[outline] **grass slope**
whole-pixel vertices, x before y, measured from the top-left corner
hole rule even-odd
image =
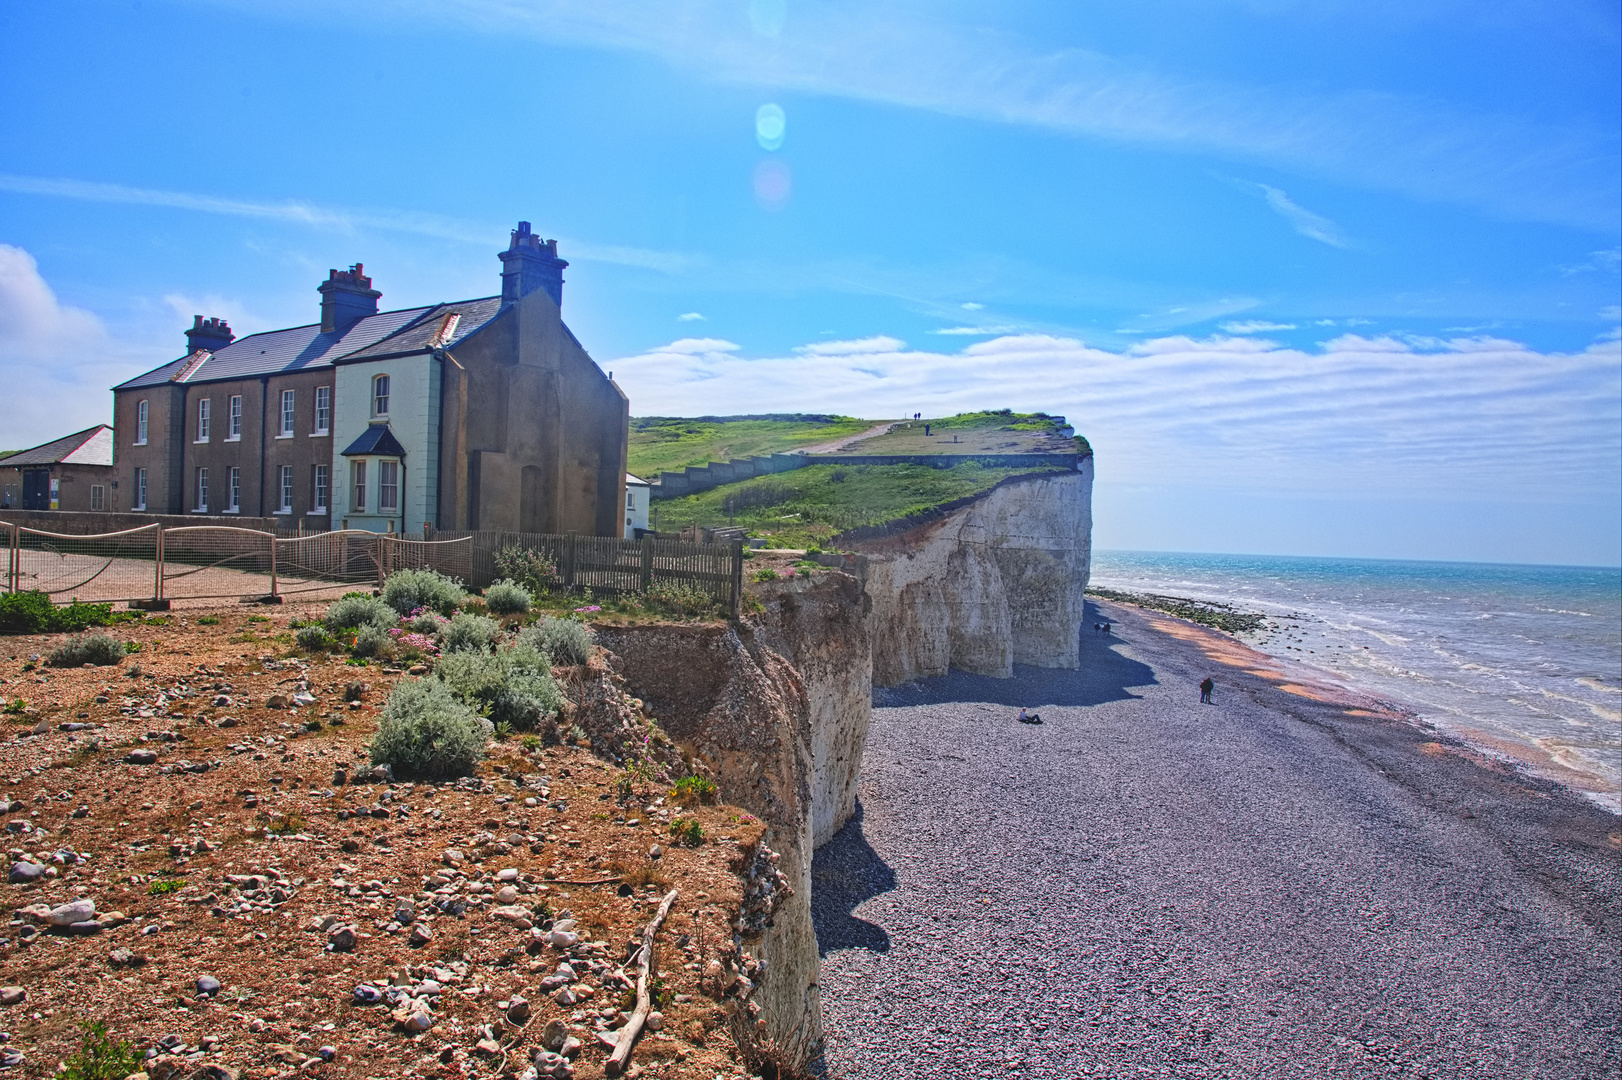
[[[647,479],[655,478],[661,471],[679,471],[685,467],[792,450],[837,440],[871,429],[878,421],[814,414],[786,414],[765,416],[680,418],[664,417],[632,418],[630,425],[628,471]]]
[[[855,455],[909,454],[1048,453],[1073,453],[1086,448],[1084,441],[1060,436],[1058,422],[1044,413],[1015,413],[1007,409],[966,413],[944,418],[902,422],[892,431],[850,444],[838,452]]]
[[[751,535],[767,537],[769,547],[803,548],[824,545],[834,534],[858,527],[879,524],[928,510],[945,502],[983,492],[1009,476],[1044,471],[1037,469],[987,468],[971,463],[943,470],[921,465],[844,466],[814,465],[788,473],[742,481],[683,498],[655,501],[659,531],[673,531],[691,523],[712,526],[735,524],[748,528]]]

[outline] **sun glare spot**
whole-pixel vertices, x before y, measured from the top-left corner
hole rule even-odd
[[[766,158],[757,165],[753,178],[754,191],[758,201],[767,209],[778,210],[785,206],[790,197],[792,189],[792,177],[788,166],[778,158]]]
[[[767,103],[758,108],[755,120],[755,128],[758,144],[767,151],[777,151],[783,144],[786,133],[786,114],[781,107],[773,103]]]

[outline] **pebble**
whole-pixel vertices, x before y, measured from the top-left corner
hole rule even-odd
[[[521,996],[514,996],[510,1001],[506,1011],[506,1017],[509,1022],[515,1025],[521,1025],[527,1022],[531,1014],[531,1008],[529,1002]]]
[[[509,884],[517,883],[520,878],[520,872],[515,868],[508,867],[501,870],[496,874],[496,881],[500,883]]]
[[[357,939],[356,929],[347,924],[339,924],[332,927],[328,932],[328,948],[332,951],[350,951],[354,949]]]
[[[196,988],[198,996],[211,998],[217,995],[223,987],[220,980],[211,975],[202,975],[196,979]]]
[[[420,948],[428,944],[432,939],[432,931],[427,925],[419,923],[413,926],[408,941],[409,945]]]
[[[490,913],[492,918],[510,923],[519,929],[529,929],[533,925],[530,911],[518,905],[502,905],[493,908]]]
[[[415,906],[412,900],[405,898],[397,899],[393,917],[395,922],[399,923],[402,927],[410,925],[415,921]]]
[[[664,1017],[662,1013],[658,1011],[650,1011],[647,1015],[645,1022],[647,1029],[654,1032],[662,1031],[664,1025]]]
[[[0,987],[0,1006],[13,1006],[21,1004],[26,1000],[27,994],[23,988],[16,986]]]
[[[383,999],[383,994],[378,988],[370,984],[362,983],[354,987],[353,996],[355,1004],[364,1006],[379,1004]]]
[[[24,860],[13,863],[9,875],[9,882],[14,883],[31,883],[39,880],[45,874],[45,866]]]
[[[109,954],[109,964],[115,968],[138,967],[143,966],[148,958],[125,947],[120,946],[111,950]]]
[[[156,763],[157,755],[155,751],[143,749],[131,750],[125,760],[132,765],[151,765]]]
[[[514,885],[505,885],[495,892],[495,898],[498,904],[503,905],[511,905],[516,904],[520,896],[519,890]]]
[[[413,1009],[407,1016],[403,1023],[404,1028],[410,1033],[420,1033],[428,1030],[433,1026],[434,1020],[431,1012],[425,1007]]]

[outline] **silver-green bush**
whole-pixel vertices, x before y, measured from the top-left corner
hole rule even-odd
[[[350,594],[329,605],[323,621],[328,630],[336,633],[355,630],[363,626],[374,626],[385,629],[394,625],[398,617],[393,608],[374,596]]]
[[[464,594],[460,583],[432,570],[397,570],[386,578],[381,597],[401,616],[409,615],[421,607],[447,615],[451,614]]]
[[[367,625],[359,628],[350,651],[356,656],[364,658],[375,657],[387,651],[392,640],[385,630],[374,625]]]
[[[501,634],[501,627],[496,621],[485,616],[462,613],[456,615],[444,629],[442,649],[446,653],[464,651],[488,651]]]
[[[92,633],[66,639],[53,648],[47,658],[47,665],[57,667],[80,667],[87,663],[99,666],[117,665],[128,655],[124,643],[111,635],[103,633]]]
[[[328,649],[334,644],[334,640],[324,626],[318,624],[301,627],[296,633],[295,640],[299,647],[312,651],[323,651]]]
[[[529,591],[509,579],[496,582],[485,590],[484,597],[488,610],[495,615],[523,614],[529,611],[533,598]]]
[[[483,756],[488,739],[486,728],[475,711],[455,698],[448,686],[437,678],[397,682],[383,709],[379,730],[369,746],[372,765],[388,764],[396,775],[433,780],[470,774]]]
[[[436,636],[444,630],[448,623],[447,619],[435,613],[425,611],[410,620],[408,626],[413,633]]]
[[[528,646],[549,656],[555,665],[578,665],[586,663],[590,658],[594,645],[593,635],[589,628],[577,620],[542,617],[535,625],[522,631],[519,636],[519,644]]]
[[[557,713],[562,707],[564,696],[550,674],[550,660],[543,654],[522,645],[493,654],[474,651],[448,652],[436,663],[435,677],[445,683],[457,698],[476,709],[495,723],[506,723],[516,730],[528,730]]]

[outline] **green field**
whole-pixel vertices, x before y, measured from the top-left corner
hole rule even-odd
[[[632,418],[630,425],[628,471],[646,479],[654,479],[662,471],[678,471],[686,467],[792,450],[833,441],[861,433],[881,422],[840,416],[787,414],[771,416],[731,418],[725,417],[680,418],[662,417]]]
[[[923,512],[949,501],[983,492],[1009,476],[1045,471],[1038,469],[987,468],[971,463],[943,470],[923,465],[813,465],[791,472],[742,481],[683,498],[655,501],[656,527],[661,532],[674,531],[689,523],[713,527],[733,524],[746,527],[753,536],[767,537],[769,548],[801,548],[825,546],[834,534],[854,528],[879,524]]]
[[[946,418],[898,422],[891,431],[852,443],[837,452],[854,455],[915,454],[982,454],[1075,453],[1085,446],[1084,442],[1060,436],[1058,422],[1044,413],[1015,413],[1010,410],[969,412]]]

